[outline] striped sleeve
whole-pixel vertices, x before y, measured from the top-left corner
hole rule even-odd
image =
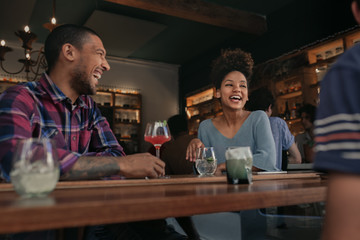
[[[315,126],[316,158],[314,166],[316,170],[325,171],[335,171],[349,173],[360,174],[360,75],[359,65],[360,63],[360,47],[359,45],[342,56],[326,75],[321,84],[320,101],[316,116]]]

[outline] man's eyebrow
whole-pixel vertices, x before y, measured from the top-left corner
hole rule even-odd
[[[99,48],[95,51],[99,51],[103,53],[104,54],[106,54],[106,51],[103,49]]]

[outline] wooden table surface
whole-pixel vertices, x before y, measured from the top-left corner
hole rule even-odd
[[[0,234],[7,233],[81,226],[155,219],[170,217],[189,216],[199,214],[242,210],[325,201],[326,189],[326,181],[322,180],[317,173],[290,173],[288,174],[254,175],[252,185],[231,185],[226,183],[226,176],[209,177],[185,176],[171,176],[167,179],[150,179],[93,181],[59,182],[55,190],[47,198],[31,199],[22,199],[14,191],[11,184],[0,184]]]

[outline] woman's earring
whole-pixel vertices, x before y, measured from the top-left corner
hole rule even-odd
[[[220,98],[221,96],[220,92],[218,91],[216,91],[216,96],[215,94],[216,98]]]

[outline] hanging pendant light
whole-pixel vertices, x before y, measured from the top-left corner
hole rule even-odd
[[[34,81],[47,69],[47,65],[42,46],[39,50],[32,51],[32,43],[37,40],[37,36],[35,33],[31,32],[29,26],[25,26],[24,30],[20,30],[14,33],[22,42],[22,47],[24,50],[24,58],[17,60],[24,65],[17,71],[10,71],[5,68],[3,63],[5,60],[5,56],[7,52],[13,51],[13,49],[7,46],[5,40],[0,40],[0,68],[6,73],[11,75],[15,75],[25,71],[27,81]],[[56,24],[55,11],[56,4],[55,0],[53,0],[52,18],[49,23],[43,24],[43,27],[47,29],[51,32],[55,27],[59,26],[59,24]],[[37,56],[34,58],[31,56]]]

